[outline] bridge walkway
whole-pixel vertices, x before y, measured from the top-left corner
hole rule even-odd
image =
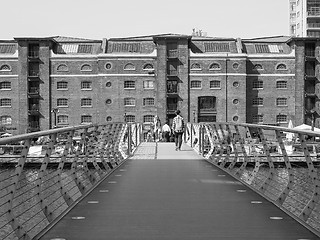
[[[182,151],[175,151],[173,143],[142,143],[133,156],[121,165],[104,181],[85,198],[40,239],[44,240],[61,239],[72,240],[91,239],[96,240],[103,239],[114,240],[118,239],[155,240],[200,240],[213,239],[222,240],[226,239],[265,240],[284,240],[319,239],[318,237],[283,212],[274,205],[220,169],[205,161],[189,147],[184,145]]]

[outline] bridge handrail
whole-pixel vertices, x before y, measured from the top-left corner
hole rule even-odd
[[[185,141],[189,145],[197,152],[203,156],[206,160],[222,169],[232,175],[237,179],[256,191],[309,229],[320,237],[320,142],[313,141],[320,136],[320,132],[309,130],[302,130],[283,127],[266,125],[228,122],[215,122],[213,123],[187,123],[185,134]]]
[[[78,201],[84,197],[96,186],[108,176],[111,172],[122,164],[133,152],[140,143],[141,135],[141,124],[137,123],[130,124],[122,123],[110,123],[101,125],[95,124],[66,127],[8,137],[0,139],[0,220],[0,239],[36,239],[74,206]]]

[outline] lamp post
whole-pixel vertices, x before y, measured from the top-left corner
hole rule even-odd
[[[54,114],[54,128],[58,127],[57,126],[57,114],[59,111],[59,109],[57,108],[53,108],[51,112]]]

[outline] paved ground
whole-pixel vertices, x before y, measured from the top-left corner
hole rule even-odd
[[[94,240],[130,240],[206,240],[243,239],[262,240],[266,239],[275,240],[309,240],[318,238],[263,198],[217,168],[205,161],[188,147],[184,145],[182,151],[175,151],[173,143],[144,143],[136,152],[134,156],[119,168],[87,197],[82,201],[63,219],[41,239]],[[79,219],[73,219],[77,217],[84,217]],[[271,219],[275,217],[283,219]],[[146,158],[142,158],[145,153]]]

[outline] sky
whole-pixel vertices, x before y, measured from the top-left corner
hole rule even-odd
[[[285,35],[289,35],[289,0],[160,0],[156,1],[148,0],[53,0],[9,0],[2,4],[0,12],[0,21],[1,25],[0,40],[9,40],[15,37],[43,37],[62,36],[91,39],[116,38],[170,33],[191,35],[194,28],[206,32],[208,36],[213,37],[250,38]]]

